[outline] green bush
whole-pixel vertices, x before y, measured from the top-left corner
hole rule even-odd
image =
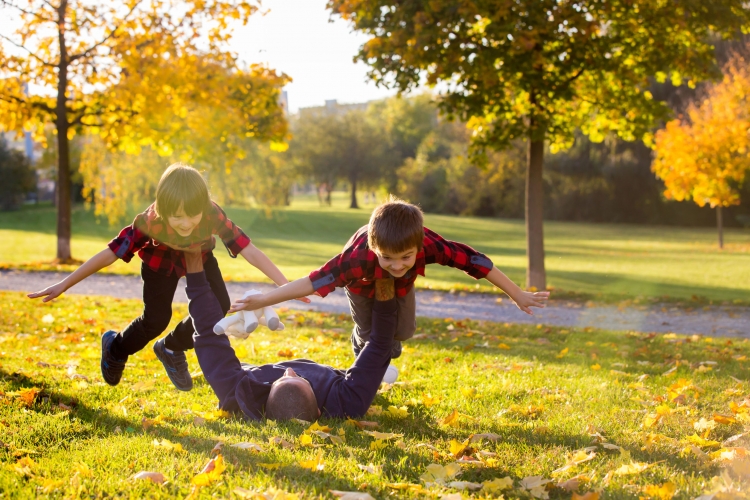
[[[6,211],[18,209],[22,205],[27,193],[35,190],[36,184],[36,175],[28,159],[21,151],[11,149],[4,137],[0,137],[0,180],[0,210]]]

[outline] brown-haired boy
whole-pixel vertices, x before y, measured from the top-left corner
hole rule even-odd
[[[113,387],[119,383],[129,355],[137,353],[167,328],[172,317],[172,302],[179,278],[186,275],[185,251],[201,251],[206,277],[225,314],[230,306],[230,299],[216,259],[212,252],[215,245],[214,235],[219,235],[233,259],[239,254],[280,286],[289,282],[265,254],[252,244],[250,238],[228,218],[220,206],[211,201],[206,181],[198,171],[184,164],[178,163],[170,166],[163,174],[157,187],[156,200],[101,251],[60,282],[28,296],[32,298],[44,297],[43,302],[52,300],[80,281],[115,262],[119,258],[129,263],[136,252],[142,260],[141,273],[143,284],[144,312],[121,332],[107,331],[102,337],[101,369],[104,380]],[[155,343],[154,352],[163,364],[171,381],[178,389],[186,391],[193,387],[184,351],[193,348],[193,336],[195,329],[189,315],[169,334]]]
[[[343,251],[307,277],[296,280],[268,293],[241,300],[234,304],[230,312],[245,309],[252,310],[316,292],[323,297],[338,287],[344,287],[349,301],[352,317],[355,324],[351,339],[354,352],[358,354],[369,337],[376,280],[393,276],[399,308],[398,325],[392,355],[394,359],[401,354],[401,341],[411,338],[416,330],[414,283],[418,275],[424,275],[426,265],[435,263],[460,269],[476,279],[484,278],[507,293],[521,311],[532,314],[530,307],[545,307],[549,292],[524,292],[492,264],[490,259],[467,245],[445,239],[423,225],[423,215],[418,206],[392,198],[373,211],[368,225],[359,229],[346,244]]]

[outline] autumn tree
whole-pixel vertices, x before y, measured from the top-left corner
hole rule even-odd
[[[0,125],[7,130],[31,130],[42,140],[44,124],[53,123],[57,133],[57,260],[70,261],[71,209],[69,142],[71,137],[88,129],[99,136],[108,147],[130,152],[149,147],[163,156],[171,153],[173,142],[184,129],[182,120],[161,120],[165,128],[153,129],[156,115],[185,118],[194,99],[206,103],[222,97],[209,95],[211,87],[203,88],[210,75],[219,80],[228,71],[236,71],[234,56],[226,49],[233,21],[244,23],[257,8],[254,3],[243,0],[128,0],[121,2],[104,2],[92,0],[0,0],[3,15],[13,15],[18,27],[14,34],[1,34],[0,57]],[[249,120],[248,133],[260,136],[275,133],[264,124]],[[222,69],[209,75],[195,73],[196,69],[212,70]],[[244,102],[250,103],[253,97],[251,89]],[[24,91],[28,84],[35,90],[29,94]],[[247,92],[247,87],[238,86],[236,91]]]
[[[371,38],[360,49],[358,58],[371,66],[370,75],[377,83],[406,91],[424,83],[443,87],[441,106],[448,114],[466,121],[475,130],[474,147],[504,148],[519,138],[528,144],[526,185],[527,287],[546,288],[544,261],[542,167],[546,140],[553,151],[570,146],[577,128],[597,142],[612,132],[627,140],[649,139],[649,131],[656,119],[666,116],[667,106],[654,100],[649,90],[653,78],[691,85],[714,74],[714,57],[708,34],[731,36],[748,23],[749,13],[742,0],[652,2],[647,0],[581,1],[547,0],[415,0],[407,2],[392,0],[329,0],[328,7]]]
[[[105,136],[86,137],[80,169],[84,182],[84,196],[93,202],[96,214],[106,216],[111,223],[122,220],[132,203],[152,200],[160,176],[166,166],[173,161],[184,161],[206,174],[212,188],[212,194],[223,203],[241,203],[253,193],[249,184],[241,185],[257,164],[259,149],[266,140],[272,143],[264,148],[279,151],[288,147],[281,140],[286,138],[287,125],[282,108],[278,100],[280,90],[290,79],[264,67],[255,65],[242,69],[227,69],[200,57],[187,61],[163,62],[163,93],[146,93],[142,98],[136,89],[142,86],[140,74],[130,76],[127,82],[134,87],[126,89],[115,88],[111,91],[137,95],[142,99],[141,112],[129,122],[127,132],[114,151],[108,145],[106,133],[117,133],[119,129],[103,130]],[[194,89],[191,93],[180,91],[186,97],[172,114],[162,112],[164,102],[175,98],[170,88],[178,86],[180,81]]]
[[[723,231],[722,208],[740,204],[739,188],[745,180],[750,168],[750,72],[747,59],[736,55],[725,67],[723,80],[707,88],[704,97],[689,107],[685,117],[668,122],[664,130],[657,131],[655,145],[656,157],[652,166],[653,172],[665,182],[665,197],[679,201],[691,200],[700,206],[708,205],[716,210],[719,248],[723,248]]]

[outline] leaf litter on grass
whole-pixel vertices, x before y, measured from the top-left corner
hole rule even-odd
[[[194,470],[197,452],[214,468],[197,473],[194,495],[230,496],[229,482],[245,490],[241,498],[300,498],[336,492],[381,497],[390,490],[402,495],[522,496],[540,498],[561,492],[585,499],[609,492],[633,492],[644,498],[667,498],[671,483],[679,485],[674,497],[686,495],[715,497],[749,490],[743,466],[749,461],[746,425],[750,424],[750,346],[742,340],[699,339],[568,329],[561,347],[555,333],[522,326],[487,324],[472,328],[471,322],[418,320],[429,342],[417,341],[398,366],[406,382],[377,395],[367,417],[347,420],[249,425],[222,410],[214,410],[216,398],[203,381],[188,396],[172,392],[158,360],[138,356],[126,369],[123,383],[115,389],[102,384],[98,364],[98,332],[78,319],[93,316],[86,308],[107,309],[112,328],[122,327],[140,311],[137,302],[102,300],[100,306],[79,297],[64,297],[49,311],[59,332],[47,332],[34,305],[18,298],[0,311],[0,399],[0,421],[18,431],[18,438],[0,440],[14,461],[0,471],[0,487],[8,489],[2,474],[21,479],[40,492],[85,491],[95,496],[125,491],[127,482],[141,473],[162,474],[167,487],[190,488],[192,475],[174,474],[175,470]],[[239,353],[261,363],[276,363],[279,349],[314,353],[316,361],[346,368],[346,340],[342,334],[326,345],[315,341],[321,328],[330,332],[346,326],[336,314],[300,313],[290,337],[257,331],[251,341],[233,341]],[[23,419],[34,418],[45,427],[71,436],[76,446],[63,455],[41,447]],[[332,469],[353,487],[336,489],[326,476]],[[590,370],[590,341],[598,345],[596,362],[606,369]],[[120,443],[115,454],[102,454],[97,448],[115,439]],[[718,471],[703,483],[690,477],[693,472]],[[437,475],[427,483],[419,479],[431,462]],[[218,440],[227,444],[210,459],[210,449]],[[403,459],[411,454],[423,461],[417,468]],[[438,337],[452,323],[456,337]],[[58,478],[46,472],[55,468],[67,471]],[[286,480],[295,468],[300,473],[293,484]],[[511,350],[492,348],[501,341],[513,346]],[[294,445],[309,438],[314,447]],[[92,420],[90,408],[102,408]],[[535,342],[541,332],[549,342]],[[654,422],[646,427],[644,417],[650,415]],[[124,458],[132,452],[140,459]]]

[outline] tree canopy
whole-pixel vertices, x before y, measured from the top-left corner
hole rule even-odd
[[[1,0],[0,6],[4,12],[16,16],[19,27],[14,34],[0,34],[0,65],[3,77],[0,81],[0,125],[7,130],[31,130],[39,140],[44,140],[44,124],[54,123],[58,141],[58,243],[57,256],[59,260],[70,260],[70,190],[69,139],[85,130],[98,136],[106,147],[132,153],[146,146],[160,155],[171,155],[186,136],[196,132],[196,118],[204,118],[206,108],[227,110],[230,105],[237,111],[227,122],[220,121],[209,131],[200,129],[230,143],[225,148],[232,150],[231,134],[283,141],[286,131],[282,113],[276,101],[277,90],[286,79],[263,68],[241,69],[227,46],[234,22],[243,23],[258,9],[255,3],[243,0],[129,0],[125,2],[102,2],[91,0]],[[186,153],[198,158],[199,151]]]
[[[689,107],[685,117],[670,122],[656,134],[656,156],[652,169],[665,183],[665,197],[679,201],[691,200],[700,206],[709,205],[717,210],[717,220],[719,227],[719,246],[723,247],[721,208],[739,204],[740,200],[739,188],[745,180],[750,167],[750,72],[747,60],[737,55],[725,67],[723,81],[707,88],[704,98]]]
[[[442,86],[441,109],[468,122],[474,131],[474,146],[503,148],[516,139],[529,141],[526,198],[528,272],[527,286],[546,287],[542,224],[542,171],[544,143],[548,139],[553,151],[570,146],[577,128],[596,141],[613,132],[625,139],[650,138],[650,131],[656,120],[667,117],[668,107],[654,99],[649,89],[653,80],[692,85],[717,74],[710,35],[732,36],[749,23],[750,14],[741,0],[651,2],[645,0],[583,1],[537,0],[462,0],[398,2],[394,0],[329,0],[329,7],[371,38],[362,46],[358,58],[371,66],[370,76],[380,84],[406,91],[424,83]]]

